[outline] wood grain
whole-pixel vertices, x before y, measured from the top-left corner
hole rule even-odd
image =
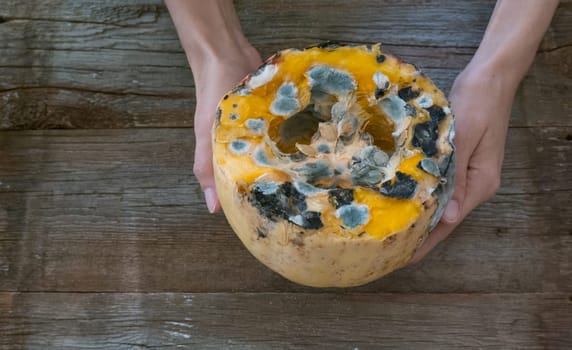
[[[572,345],[572,335],[569,328],[572,323],[572,305],[567,294],[513,294],[491,295],[469,294],[428,294],[424,295],[390,294],[293,294],[255,293],[185,294],[173,293],[147,294],[83,293],[79,294],[57,293],[0,293],[0,348],[13,349],[19,346],[29,349],[139,349],[162,348],[239,349],[455,349],[569,349]]]
[[[197,181],[192,174],[194,138],[192,134],[195,84],[163,0],[84,1],[68,0],[32,1],[3,0],[0,9],[0,250],[0,349],[150,349],[154,348],[227,349],[462,349],[572,349],[572,181],[572,0],[563,0],[537,54],[536,61],[517,92],[511,118],[501,188],[495,198],[474,211],[455,233],[418,265],[406,268],[369,285],[351,289],[311,289],[292,284],[255,261],[233,233],[222,214],[208,215]],[[359,43],[381,41],[389,52],[417,65],[446,92],[477,48],[495,1],[407,0],[327,0],[301,1],[240,0],[235,2],[245,34],[264,57],[286,47],[303,47],[326,40]],[[28,131],[28,129],[75,129]]]
[[[47,2],[6,0],[0,10],[0,114],[0,129],[192,127],[192,112],[195,104],[193,79],[167,12],[160,0],[127,1],[119,3],[107,0],[95,3],[60,0]],[[246,34],[264,57],[286,47],[302,47],[325,40],[337,40],[356,43],[382,41],[387,50],[421,67],[441,88],[448,91],[455,77],[470,59],[479,42],[494,4],[493,0],[460,2],[441,0],[414,2],[402,0],[382,1],[325,1],[300,2],[295,5],[285,1],[254,0],[237,2],[237,7]],[[572,44],[572,0],[562,2],[535,64],[517,96],[512,122],[513,126],[570,126],[572,118],[570,99]]]
[[[140,129],[136,130],[69,130],[4,132],[0,134],[0,209],[0,262],[0,291],[190,291],[194,292],[263,291],[316,291],[291,284],[268,270],[252,258],[231,231],[223,215],[208,215],[196,179],[191,175],[193,139],[192,129]],[[572,209],[569,198],[572,189],[568,174],[572,171],[572,128],[517,128],[510,131],[502,187],[497,198],[474,212],[455,234],[419,266],[411,267],[355,291],[427,292],[564,292],[572,289]]]

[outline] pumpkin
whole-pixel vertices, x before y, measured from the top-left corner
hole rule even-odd
[[[219,104],[212,135],[214,172],[221,205],[231,226],[245,246],[259,261],[286,278],[299,284],[317,287],[348,287],[368,283],[406,264],[439,220],[451,195],[454,175],[454,120],[446,97],[429,78],[412,65],[381,51],[381,44],[356,46],[326,44],[300,50],[290,49],[278,52],[224,97]]]

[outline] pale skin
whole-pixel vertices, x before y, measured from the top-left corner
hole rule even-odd
[[[418,262],[453,231],[477,206],[494,196],[500,185],[500,177],[510,113],[517,88],[533,61],[537,49],[558,5],[559,0],[498,0],[481,43],[471,61],[457,77],[449,94],[452,108],[456,118],[455,139],[457,154],[455,191],[451,200],[440,222],[416,253],[411,262]],[[194,172],[201,185],[209,211],[213,213],[220,209],[214,182],[210,133],[214,121],[216,108],[220,98],[245,76],[256,69],[262,62],[257,50],[251,45],[241,31],[240,24],[231,0],[165,0],[186,54],[195,80],[196,90],[195,130],[196,140]]]

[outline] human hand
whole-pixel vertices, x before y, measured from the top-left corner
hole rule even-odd
[[[440,222],[430,234],[428,238],[417,251],[409,263],[415,263],[419,261],[452,232],[473,209],[494,196],[500,185],[500,177],[509,118],[518,80],[503,74],[500,69],[479,67],[475,64],[469,66],[457,77],[449,96],[455,117],[456,175],[453,197],[448,205]]]
[[[204,63],[192,62],[196,88],[196,105],[194,121],[195,138],[196,142],[193,172],[197,178],[204,193],[206,202],[209,212],[213,213],[219,210],[220,206],[216,192],[213,170],[212,155],[211,131],[215,116],[217,106],[221,98],[249,73],[254,71],[262,63],[259,53],[253,47],[249,46],[244,49],[227,52],[228,58],[223,59],[217,58],[204,60]]]

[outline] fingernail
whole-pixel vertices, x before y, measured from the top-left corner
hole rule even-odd
[[[448,222],[455,222],[458,220],[459,214],[459,205],[458,201],[455,200],[451,200],[448,205],[443,216],[444,220]]]
[[[217,200],[216,194],[215,190],[211,188],[207,188],[206,190],[205,188],[204,194],[206,202],[208,209],[211,214],[215,212]]]

